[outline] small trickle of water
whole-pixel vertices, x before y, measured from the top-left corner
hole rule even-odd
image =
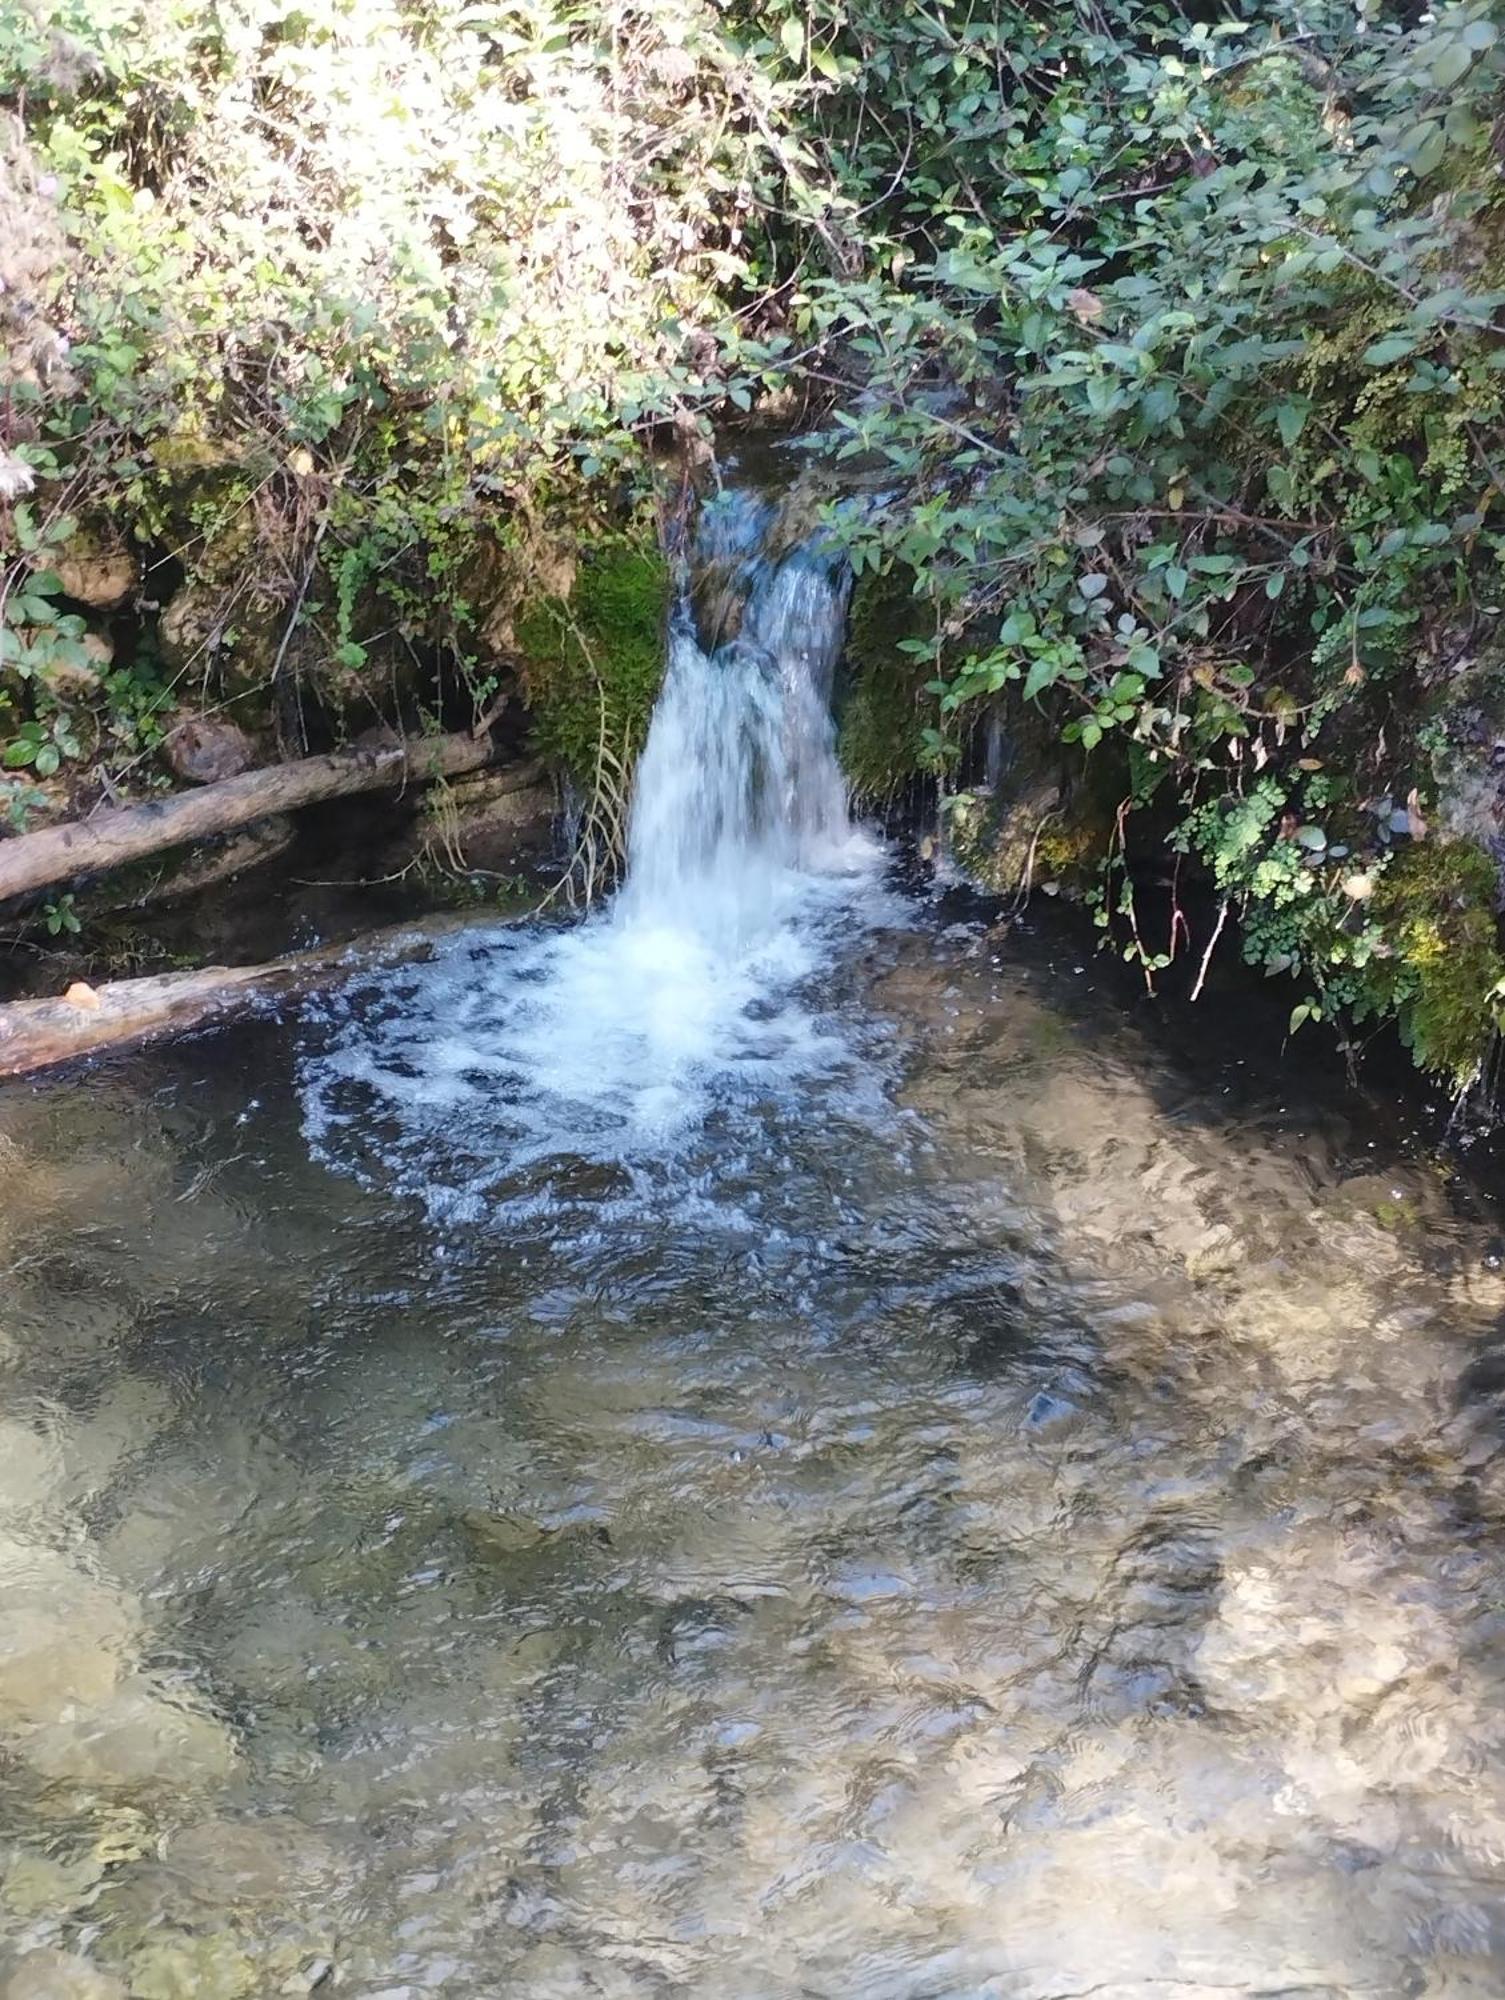
[[[331,1038],[305,1061],[305,1130],[323,1158],[358,1170],[362,1156],[380,1154],[379,1178],[397,1181],[451,1219],[475,1219],[491,1206],[499,1179],[535,1162],[581,1160],[616,1165],[668,1158],[718,1102],[761,1100],[840,1067],[849,1051],[813,1003],[808,984],[861,903],[876,911],[877,848],[850,823],[829,705],[851,577],[843,559],[816,536],[773,552],[777,517],[765,500],[730,493],[708,510],[695,557],[698,574],[718,577],[716,618],[699,629],[688,591],[673,611],[664,684],[635,780],[626,884],[611,908],[575,928],[477,931],[456,939],[431,963],[394,981],[388,974],[337,1003]]]

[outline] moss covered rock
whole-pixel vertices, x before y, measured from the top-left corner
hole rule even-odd
[[[1396,1015],[1402,1037],[1420,1066],[1464,1090],[1476,1080],[1501,1022],[1505,995],[1505,962],[1500,953],[1496,905],[1498,877],[1494,858],[1466,840],[1421,842],[1395,859],[1378,880],[1369,909],[1386,942],[1386,953],[1370,968],[1380,1004]]]
[[[1046,772],[1017,777],[1001,796],[984,791],[960,794],[951,801],[948,828],[952,857],[974,883],[995,895],[1026,895],[1035,890],[1075,897],[1082,895],[1096,875],[1111,829],[1111,817],[1105,818],[1089,794]]]
[[[662,679],[670,583],[669,568],[660,550],[637,539],[604,542],[581,553],[568,594],[543,594],[524,607],[513,625],[536,747],[549,760],[583,783],[591,781],[603,751],[627,769],[641,748]]]
[[[844,692],[839,714],[838,757],[856,797],[877,804],[891,802],[926,771],[926,730],[935,720],[935,700],[925,692],[932,670],[929,662],[903,650],[903,641],[924,635],[927,609],[913,593],[913,572],[897,568],[886,573],[866,572],[854,584],[849,615]]]

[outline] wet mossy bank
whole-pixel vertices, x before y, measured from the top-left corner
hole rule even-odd
[[[1505,1001],[1501,869],[1505,848],[1505,664],[1474,662],[1458,677],[1373,699],[1366,724],[1299,765],[1294,788],[1280,792],[1263,780],[1260,762],[1206,773],[1188,800],[1162,787],[1131,740],[1083,749],[1012,682],[972,708],[960,734],[942,702],[979,638],[966,629],[943,635],[936,674],[935,618],[910,573],[897,567],[857,578],[840,692],[839,753],[857,799],[904,816],[979,889],[1017,905],[1038,892],[1086,903],[1104,946],[1173,991],[1205,983],[1213,954],[1234,954],[1288,996],[1292,1029],[1326,1030],[1350,1062],[1377,1030],[1391,1025],[1420,1070],[1488,1115]],[[1369,731],[1397,750],[1418,781],[1404,797],[1378,787]]]

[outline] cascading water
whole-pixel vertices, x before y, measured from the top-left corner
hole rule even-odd
[[[716,609],[720,620],[737,622],[733,637],[698,633],[688,595],[675,607],[665,682],[639,768],[630,823],[628,879],[615,918],[622,925],[686,929],[729,950],[764,935],[811,876],[847,868],[855,851],[829,710],[832,674],[842,641],[849,575],[841,557],[815,540],[802,543],[779,559],[766,553],[759,538],[769,528],[767,507],[743,495],[729,495],[709,511],[700,538],[700,563],[735,564]]]
[[[715,1103],[781,1088],[830,1067],[845,1053],[801,990],[829,952],[833,928],[874,874],[878,850],[849,821],[829,705],[851,579],[839,553],[815,536],[776,552],[777,511],[757,496],[730,492],[707,508],[695,553],[696,578],[717,582],[709,608],[682,592],[671,619],[666,676],[636,776],[625,885],[609,909],[574,928],[469,932],[415,974],[382,978],[337,1005],[330,1039],[304,1060],[305,1130],[325,1158],[356,1168],[371,1148],[435,1211],[462,1220],[496,1207],[501,1181],[540,1161],[571,1159],[626,1165],[668,1157]]]

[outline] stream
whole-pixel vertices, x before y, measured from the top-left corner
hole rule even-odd
[[[1505,1588],[1500,1241],[1427,1161],[1368,1129],[1355,1102],[1183,1046],[1126,1008],[1069,923],[997,924],[973,904],[919,897],[845,811],[827,713],[846,583],[817,545],[769,556],[764,516],[735,497],[707,530],[737,607],[711,646],[682,609],[637,793],[627,887],[584,923],[476,924],[422,965],[370,977],[285,1023],[255,1022],[0,1095],[0,1370],[0,1993],[8,2000],[228,2000],[319,1991],[354,2000],[1086,2000],[1496,1999],[1505,1984]]]

